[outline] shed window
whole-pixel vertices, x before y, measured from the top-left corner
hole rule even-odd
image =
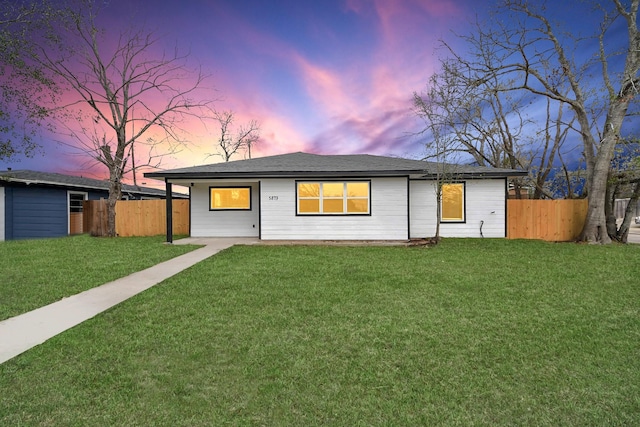
[[[342,182],[338,181],[314,182],[305,182],[299,181],[297,184],[297,214],[302,215],[368,215],[370,212],[370,181],[365,181]]]
[[[441,222],[465,222],[465,198],[464,183],[451,183],[449,184],[443,184],[442,189],[441,212]]]
[[[210,187],[210,210],[251,210],[251,187]]]
[[[70,213],[83,213],[83,203],[87,198],[87,193],[75,192],[68,192],[69,210]]]

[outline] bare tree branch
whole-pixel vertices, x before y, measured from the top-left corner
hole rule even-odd
[[[256,120],[251,120],[248,124],[240,125],[234,132],[233,125],[235,118],[235,113],[229,110],[220,112],[216,111],[213,116],[218,123],[220,130],[220,134],[215,148],[219,151],[214,154],[208,154],[208,157],[218,155],[222,157],[225,162],[229,162],[232,156],[241,152],[251,158],[251,149],[258,143],[259,139],[260,126]]]
[[[58,110],[63,112],[61,123],[67,135],[74,139],[76,143],[67,143],[108,168],[110,183],[108,205],[109,218],[108,225],[110,235],[115,235],[115,202],[121,198],[122,178],[134,168],[159,166],[162,156],[173,153],[186,142],[182,135],[187,132],[183,125],[189,118],[198,120],[210,114],[212,100],[199,93],[207,77],[201,70],[188,68],[188,54],[182,54],[176,49],[169,53],[156,54],[159,39],[144,29],[121,31],[114,47],[97,23],[99,8],[90,0],[85,0],[79,9],[70,11],[68,24],[59,29],[65,38],[57,41],[52,49],[48,39],[41,39],[29,61],[56,77],[67,89],[66,98],[70,102],[58,105]],[[134,144],[139,148],[135,152],[147,157],[148,162],[130,161]],[[161,153],[160,146],[168,147]]]

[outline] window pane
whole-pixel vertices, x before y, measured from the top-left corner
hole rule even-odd
[[[250,188],[211,188],[211,209],[227,209],[250,210]]]
[[[320,197],[320,187],[319,183],[301,183],[301,181],[298,185],[298,197]]]
[[[344,201],[341,197],[341,199],[323,199],[323,213],[344,213]]]
[[[324,182],[297,182],[297,189],[298,202],[297,211],[298,214],[370,214],[370,204],[369,200],[370,182],[348,182],[326,181]]]
[[[347,199],[347,213],[368,213],[368,199]]]
[[[442,188],[442,220],[454,220],[460,221],[464,220],[464,216],[463,212],[464,208],[463,191],[463,184],[445,184]]]
[[[320,204],[319,199],[299,199],[298,204],[299,202],[299,213],[320,213]]]
[[[328,183],[323,183],[323,197],[343,197],[344,188],[344,184],[342,182],[338,183],[330,183],[326,182]]]
[[[79,213],[83,212],[83,201],[85,200],[85,196],[84,194],[74,193],[70,193],[69,196],[69,204],[70,212],[75,213]]]
[[[347,183],[347,197],[369,197],[369,182],[358,182],[356,183]]]

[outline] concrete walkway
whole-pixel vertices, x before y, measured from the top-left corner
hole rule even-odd
[[[205,246],[152,267],[98,287],[80,293],[32,311],[0,322],[0,364],[87,320],[104,311],[219,252],[236,244],[254,244],[258,239],[227,238],[213,239],[203,239],[190,238],[178,240],[174,244],[192,244]]]

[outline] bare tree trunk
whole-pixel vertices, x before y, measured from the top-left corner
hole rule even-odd
[[[583,229],[578,240],[593,243],[600,243],[607,244],[611,242],[607,229],[605,210],[605,203],[606,183],[602,184],[597,181],[597,185],[591,188],[593,192],[588,196],[588,210],[587,215]]]
[[[632,220],[635,214],[635,208],[640,197],[640,181],[637,181],[634,185],[634,190],[627,206],[625,210],[625,213],[623,221],[616,233],[616,239],[623,243],[627,243],[630,226]]]
[[[109,195],[107,201],[107,237],[117,237],[116,228],[116,202],[121,199],[122,191],[121,177],[117,177],[117,171],[113,169],[110,173]]]
[[[588,177],[588,209],[586,221],[579,238],[580,241],[606,244],[611,243],[611,239],[607,231],[605,208],[608,179],[615,148],[619,138],[619,132],[629,104],[629,100],[616,100],[617,104],[610,109],[608,120],[605,121],[605,131],[596,157],[593,162],[593,167]]]
[[[615,205],[619,187],[618,183],[613,183],[607,186],[607,189],[605,199],[605,206],[606,224],[607,232],[611,238],[615,238],[617,231],[617,219],[615,215]]]

